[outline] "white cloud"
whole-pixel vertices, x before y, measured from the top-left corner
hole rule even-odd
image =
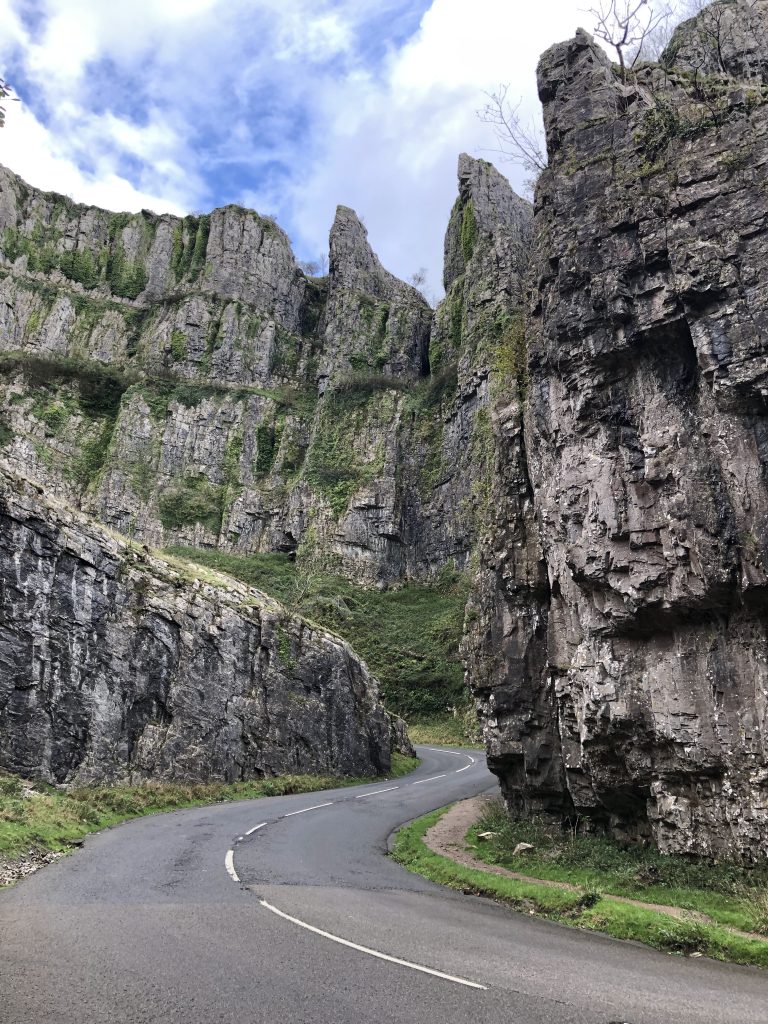
[[[582,18],[574,0],[548,0],[546,19],[534,8],[524,9],[505,0],[473,0],[470,18],[465,0],[435,0],[422,19],[419,31],[400,51],[392,54],[381,76],[354,74],[341,83],[329,83],[323,95],[321,120],[325,134],[309,168],[295,180],[291,196],[290,224],[303,250],[317,252],[337,201],[354,207],[365,216],[371,240],[386,264],[403,277],[425,265],[429,270],[429,288],[439,293],[442,270],[442,243],[449,212],[456,194],[456,160],[462,150],[492,159],[497,143],[490,128],[476,117],[486,93],[502,82],[509,83],[511,97],[523,96],[524,109],[536,116],[535,69],[539,54],[552,43],[572,35]],[[522,192],[527,174],[514,166],[498,164]]]
[[[114,208],[199,209],[229,202],[252,202],[262,212],[275,214],[294,239],[300,257],[317,257],[324,251],[336,203],[354,206],[366,219],[371,240],[386,265],[403,277],[426,265],[435,292],[442,277],[442,236],[456,191],[455,162],[461,150],[492,159],[496,143],[490,128],[475,116],[486,92],[508,82],[510,97],[523,97],[523,109],[536,114],[535,69],[539,54],[588,19],[577,0],[551,0],[534,7],[503,0],[287,0],[132,0],[131,4],[89,0],[36,0],[34,32],[21,16],[26,0],[0,0],[0,69],[12,79],[16,68],[30,105],[13,105],[0,138],[3,159],[33,184]],[[521,191],[526,174],[516,167],[499,164]]]

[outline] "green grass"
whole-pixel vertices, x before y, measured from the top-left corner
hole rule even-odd
[[[280,796],[375,782],[378,778],[352,778],[332,776],[287,775],[274,778],[231,783],[145,783],[137,785],[100,786],[58,790],[44,784],[26,784],[16,776],[0,772],[0,856],[11,859],[31,849],[64,851],[80,841],[85,834],[140,816],[187,807],[273,796]],[[393,752],[392,769],[387,778],[399,777],[413,771],[420,760]]]
[[[400,778],[413,772],[421,763],[420,758],[402,754],[394,750],[391,755],[391,767],[387,777],[394,778]]]
[[[716,925],[704,924],[692,919],[677,920],[660,912],[621,903],[601,895],[590,888],[572,892],[541,884],[508,878],[465,867],[428,849],[423,840],[425,833],[448,808],[443,808],[418,819],[398,832],[392,856],[405,867],[434,881],[466,893],[490,897],[518,910],[537,915],[569,925],[602,932],[617,938],[638,941],[664,951],[679,954],[702,953],[716,959],[768,968],[768,942],[735,935]]]
[[[482,745],[482,735],[473,706],[455,714],[449,713],[428,717],[417,717],[408,722],[409,735],[413,743],[422,744],[433,744],[449,746],[461,746],[474,748]]]
[[[214,533],[220,532],[224,508],[225,490],[223,486],[214,484],[202,477],[185,477],[161,493],[158,502],[160,518],[165,529],[175,529],[200,522]]]
[[[169,547],[168,553],[225,573],[270,594],[308,618],[344,637],[367,663],[381,683],[386,706],[414,722],[442,723],[440,735],[433,731],[424,742],[462,743],[461,719],[453,729],[448,708],[466,706],[467,699],[458,649],[469,582],[462,576],[450,577],[437,586],[412,586],[383,591],[359,588],[341,576],[318,573],[304,577],[298,564],[282,554],[231,555],[216,550]]]
[[[740,929],[768,934],[768,866],[746,867],[736,864],[662,854],[656,849],[635,844],[622,844],[606,836],[572,834],[556,825],[536,819],[509,819],[501,800],[491,800],[481,819],[468,835],[469,843],[478,859],[539,878],[565,882],[647,902],[679,907],[702,913],[721,924]],[[535,849],[514,856],[513,852],[518,843],[531,843]],[[478,842],[477,832],[496,832],[496,837],[489,842]]]

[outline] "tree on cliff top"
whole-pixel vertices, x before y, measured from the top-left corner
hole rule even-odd
[[[6,113],[5,108],[5,101],[9,99],[14,101],[18,101],[18,97],[12,96],[13,90],[9,83],[4,78],[0,77],[0,128],[4,126]]]
[[[496,92],[486,94],[487,101],[484,107],[477,112],[479,119],[493,128],[499,147],[496,151],[505,159],[522,167],[531,176],[525,185],[531,190],[537,178],[547,165],[547,158],[542,125],[532,121],[526,124],[521,117],[520,110],[522,99],[513,105],[508,98],[508,85],[500,84]]]
[[[641,59],[652,58],[663,50],[664,37],[669,37],[668,26],[674,12],[669,3],[652,5],[649,0],[601,0],[598,6],[590,9],[589,13],[595,20],[594,35],[616,51],[622,76]],[[649,49],[659,52],[655,54],[648,53]]]

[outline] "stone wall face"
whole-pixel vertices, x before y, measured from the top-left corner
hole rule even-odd
[[[474,460],[477,415],[486,405],[490,360],[480,320],[497,305],[496,290],[519,305],[521,266],[530,236],[532,211],[489,164],[461,157],[459,221],[448,229],[452,300],[433,313],[420,293],[382,268],[354,211],[340,206],[330,234],[329,274],[324,278],[307,277],[297,266],[286,236],[273,221],[233,206],[199,217],[113,214],[32,189],[5,168],[0,171],[0,455],[14,471],[43,482],[46,489],[117,530],[156,545],[206,546],[241,553],[314,549],[349,577],[371,586],[434,578],[444,568],[465,567],[477,533]],[[84,390],[115,390],[112,404],[90,403]]]
[[[523,437],[511,430],[501,457],[508,473],[509,525],[497,531],[501,556],[496,565],[486,555],[477,602],[494,613],[475,647],[482,664],[473,681],[485,716],[489,748],[511,807],[586,818],[619,834],[652,836],[662,850],[760,858],[768,853],[768,727],[766,410],[768,315],[768,98],[761,72],[740,65],[734,35],[725,68],[694,73],[689,45],[696,23],[683,26],[661,65],[643,67],[624,80],[586,33],[545,53],[538,70],[550,162],[537,187],[532,300],[527,330],[529,369]],[[492,663],[503,643],[509,652],[483,677],[482,662]],[[532,587],[544,609],[519,597]]]
[[[390,769],[391,731],[399,732],[379,701],[377,685],[365,666],[342,640],[305,622],[256,590],[184,564],[170,565],[137,546],[118,539],[73,510],[41,496],[38,489],[3,472],[0,476],[0,766],[7,770],[57,783],[136,781],[148,779],[229,781],[294,772],[374,774]]]

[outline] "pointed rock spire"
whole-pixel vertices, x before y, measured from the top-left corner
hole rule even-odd
[[[516,194],[505,177],[489,162],[461,153],[458,164],[459,196],[452,212],[445,238],[444,288],[448,291],[455,280],[465,271],[479,238],[484,237],[528,247],[531,238],[533,213],[531,204]]]

